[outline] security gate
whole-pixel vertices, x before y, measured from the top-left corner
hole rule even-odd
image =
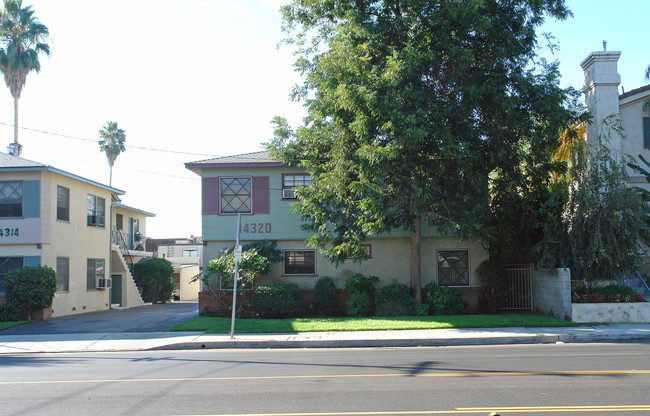
[[[532,310],[533,307],[532,302],[532,265],[524,265],[522,266],[506,266],[505,268],[508,286],[506,294],[505,305],[504,309]]]

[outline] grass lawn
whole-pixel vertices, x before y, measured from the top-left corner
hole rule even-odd
[[[343,317],[327,318],[258,319],[236,319],[235,333],[280,333],[303,332],[336,331],[402,330],[415,329],[468,328],[527,327],[563,327],[576,326],[576,324],[546,316],[538,315],[522,315],[509,314],[505,315],[472,315],[409,317],[378,317],[356,318]],[[231,319],[227,318],[198,316],[172,327],[169,331],[204,331],[208,333],[230,333]]]
[[[31,321],[13,321],[11,322],[0,322],[0,331],[7,329],[24,324],[29,322]]]

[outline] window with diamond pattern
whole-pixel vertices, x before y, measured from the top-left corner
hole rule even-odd
[[[251,178],[220,178],[220,193],[221,203],[220,207],[221,213],[251,213],[252,202],[251,183]]]
[[[469,286],[469,250],[448,250],[446,251],[438,251],[438,284],[442,286]]]
[[[0,182],[0,217],[21,217],[23,214],[22,210],[23,196],[23,181],[9,181],[7,182]]]

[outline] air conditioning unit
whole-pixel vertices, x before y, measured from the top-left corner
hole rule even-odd
[[[295,199],[297,198],[296,193],[297,192],[293,189],[283,189],[283,199]]]
[[[97,289],[106,289],[111,288],[112,280],[109,278],[99,278],[97,281]]]

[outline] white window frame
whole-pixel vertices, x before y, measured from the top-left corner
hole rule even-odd
[[[105,227],[105,222],[106,206],[105,199],[101,197],[91,194],[87,194],[87,225],[97,227]],[[100,206],[99,201],[100,199],[102,202],[102,210],[100,215],[100,210],[97,208]],[[92,200],[92,206],[90,203]]]
[[[69,272],[70,270],[69,257],[57,256],[56,261],[56,266],[57,288],[57,292],[69,292]],[[65,264],[59,262],[63,260]]]
[[[284,196],[287,195],[284,190],[292,190],[299,187],[307,186],[311,185],[313,179],[312,175],[305,173],[282,173],[282,199],[289,200],[294,200],[298,198],[294,190],[292,197]],[[303,177],[302,184],[296,185],[295,177]],[[290,177],[294,178],[293,179],[293,184],[286,184],[286,179]],[[307,185],[304,184],[308,182]]]
[[[69,222],[70,220],[70,189],[61,185],[57,185],[57,209],[56,218],[58,221],[62,221]],[[63,201],[60,197],[61,195],[59,190],[65,190],[64,194],[66,195],[67,199]],[[60,208],[64,214],[65,213],[67,218],[63,218],[60,214]]]
[[[105,268],[105,259],[93,258],[87,258],[86,290],[97,290],[97,283],[98,279],[104,279],[106,271]],[[91,277],[92,279],[92,286],[88,284],[91,283]],[[90,273],[92,269],[94,272]],[[91,261],[93,262],[91,267]],[[98,266],[99,263],[102,266]]]

